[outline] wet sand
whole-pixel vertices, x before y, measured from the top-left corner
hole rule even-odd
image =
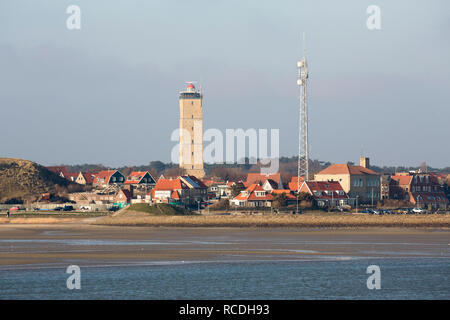
[[[104,226],[74,223],[61,224],[34,225],[20,224],[0,224],[0,269],[63,266],[74,264],[82,266],[105,265],[143,264],[255,260],[343,260],[361,258],[389,258],[412,257],[450,258],[450,230],[440,229],[375,228],[353,229],[305,229],[283,228],[222,228],[130,227]]]

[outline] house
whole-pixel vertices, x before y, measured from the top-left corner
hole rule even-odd
[[[304,181],[300,188],[300,192],[305,192],[311,194],[314,199],[317,206],[321,208],[328,207],[333,207],[338,206],[349,205],[349,198],[339,182],[337,181]]]
[[[389,188],[389,195],[391,199],[407,200],[412,204],[419,207],[426,207],[430,206],[434,208],[446,208],[448,204],[448,200],[443,189],[442,188],[436,175],[429,173],[412,172],[410,173],[397,173],[391,177]]]
[[[194,176],[181,176],[178,178],[173,179],[171,178],[167,179],[163,178],[158,179],[156,184],[152,191],[147,195],[151,198],[151,202],[179,203],[180,202],[189,206],[198,206],[198,204],[207,200],[207,186],[200,180]]]
[[[304,180],[304,177],[293,176],[288,184],[288,186],[289,190],[295,193],[299,190]]]
[[[98,173],[88,172],[79,172],[79,173],[75,181],[76,183],[84,185],[92,185],[93,182],[95,177]]]
[[[352,204],[356,202],[368,204],[374,204],[380,200],[381,196],[381,179],[379,174],[369,168],[369,158],[362,157],[360,160],[360,166],[355,166],[347,164],[334,164],[321,171],[315,175],[315,181],[326,181],[331,182],[335,181],[339,182],[343,189],[348,195]]]
[[[113,199],[114,203],[123,206],[128,204],[131,203],[132,195],[130,190],[126,189],[120,189],[114,197]]]
[[[280,173],[272,174],[252,173],[248,173],[246,181],[244,183],[245,187],[249,187],[250,185],[255,184],[263,185],[263,183],[267,180],[271,180],[275,182],[278,187],[278,188],[282,189],[283,185]]]
[[[50,171],[51,171],[68,180],[72,182],[75,182],[76,178],[77,180],[78,175],[77,173],[73,173],[69,172],[67,168],[64,166],[48,166],[50,167],[45,167]]]
[[[207,192],[208,188],[201,180],[196,177],[192,175],[188,175],[184,176],[180,176],[180,180],[186,184],[188,188],[187,196],[182,197],[184,203],[191,206],[199,203],[208,200]]]
[[[104,170],[106,171],[101,171],[96,175],[95,176],[93,182],[93,186],[96,187],[102,188],[107,187],[111,185],[120,185],[124,183],[125,179],[125,178],[122,173],[116,170]]]
[[[182,180],[178,178],[174,179],[170,178],[166,179],[167,178],[159,178],[155,186],[149,194],[151,197],[151,202],[161,203],[162,202],[166,203],[182,201],[182,199],[188,192],[189,188]]]
[[[273,196],[265,190],[258,184],[252,184],[244,190],[240,192],[240,194],[235,197],[231,200],[231,204],[236,206],[255,207],[272,207]]]
[[[262,188],[270,193],[274,190],[279,189],[281,188],[278,188],[283,186],[279,186],[278,183],[271,179],[268,179],[264,181],[265,182],[261,184]]]
[[[155,180],[148,171],[132,171],[127,177],[124,183],[124,184],[128,185],[139,186],[155,186],[156,182]]]

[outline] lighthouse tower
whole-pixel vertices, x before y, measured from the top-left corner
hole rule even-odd
[[[187,174],[196,176],[198,178],[203,178],[205,175],[203,164],[203,131],[202,108],[202,95],[201,91],[197,90],[192,82],[188,82],[188,86],[185,90],[180,92],[179,98],[180,114],[180,144],[179,167],[185,169]]]

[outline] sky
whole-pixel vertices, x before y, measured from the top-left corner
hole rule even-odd
[[[337,163],[357,162],[362,153],[375,165],[417,166],[424,161],[432,167],[450,167],[450,1],[420,1],[349,0],[345,1],[291,1],[193,0],[189,1],[87,0],[1,0],[0,5],[0,157],[25,158],[45,165],[99,163],[114,167],[147,164],[153,160],[169,161],[175,143],[170,139],[179,122],[178,92],[183,90],[186,81],[198,81],[204,93],[203,109],[204,129],[280,129],[280,156],[297,155],[298,145],[299,90],[296,83],[297,61],[302,55],[302,33],[306,32],[306,52],[309,68],[308,98],[310,158]],[[78,5],[81,10],[81,30],[69,30],[66,26],[68,5]],[[365,11],[370,4],[380,7],[381,30],[368,30],[366,23],[369,16]]]

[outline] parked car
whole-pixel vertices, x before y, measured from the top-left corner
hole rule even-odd
[[[74,210],[73,206],[69,205],[63,207],[63,211],[73,211]]]
[[[416,207],[412,209],[412,212],[415,213],[422,214],[426,214],[427,212],[426,210],[421,208]]]
[[[57,207],[53,208],[53,211],[62,211],[63,209],[63,207]]]
[[[114,212],[119,210],[120,209],[119,206],[112,206],[108,208],[108,211],[110,211]]]

